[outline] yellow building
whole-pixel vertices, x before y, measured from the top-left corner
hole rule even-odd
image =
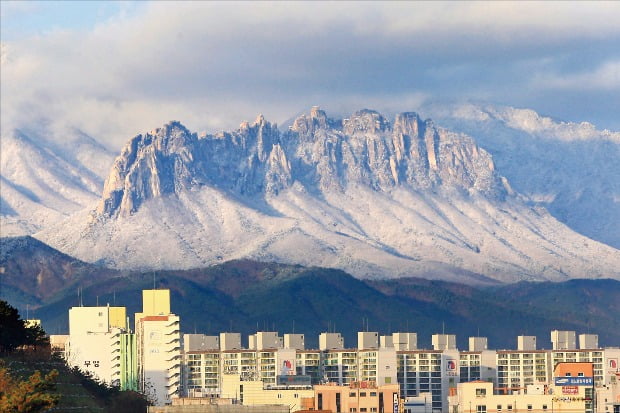
[[[314,392],[311,386],[307,385],[293,386],[272,386],[266,387],[262,381],[256,380],[243,380],[239,375],[224,375],[222,378],[222,398],[234,399],[246,406],[269,405],[282,405],[289,406],[291,413],[302,409],[302,399],[314,398]]]
[[[162,289],[158,290],[142,290],[143,298],[143,311],[140,313],[136,313],[136,320],[146,316],[167,315],[171,313],[170,308],[170,290],[166,289]]]

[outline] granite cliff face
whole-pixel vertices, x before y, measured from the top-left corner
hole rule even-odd
[[[415,189],[450,188],[501,199],[506,192],[494,168],[491,157],[469,137],[436,128],[430,120],[423,121],[414,113],[401,113],[391,123],[376,111],[362,110],[343,120],[330,120],[322,110],[314,106],[310,113],[297,118],[287,132],[280,133],[277,127],[260,116],[251,125],[244,121],[236,131],[198,138],[177,121],[143,135],[139,135],[130,140],[114,163],[104,187],[102,199],[97,208],[98,213],[107,217],[133,214],[146,200],[208,185],[245,197],[276,195],[296,182],[312,192],[343,191],[350,185],[362,185],[376,191],[386,192],[399,186]]]

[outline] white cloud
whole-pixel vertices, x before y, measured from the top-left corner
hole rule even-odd
[[[342,3],[308,2],[276,3],[153,2],[133,13],[124,13],[100,23],[90,30],[56,30],[9,42],[2,47],[2,133],[17,126],[49,119],[50,124],[72,125],[117,147],[134,134],[159,126],[170,119],[179,119],[195,130],[228,129],[260,112],[280,123],[294,113],[317,103],[339,111],[367,106],[389,111],[412,110],[429,96],[497,98],[498,94],[523,98],[524,88],[549,88],[554,82],[533,82],[529,79],[549,79],[553,73],[566,73],[553,87],[617,87],[619,25],[620,3],[498,2],[360,2]],[[558,60],[575,59],[583,52],[599,51],[600,70],[589,74],[553,67]],[[535,70],[524,74],[523,66]]]
[[[592,70],[584,72],[561,74],[563,73],[546,74],[535,78],[533,82],[536,88],[562,89],[575,90],[599,90],[612,92],[613,91],[620,91],[620,60],[604,62]]]

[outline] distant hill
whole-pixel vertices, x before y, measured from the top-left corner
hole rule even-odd
[[[147,288],[170,288],[172,292],[172,310],[181,316],[182,331],[212,334],[230,330],[248,334],[260,330],[276,330],[282,333],[296,332],[306,334],[307,346],[317,347],[319,333],[331,329],[343,333],[346,346],[356,346],[356,334],[366,323],[369,329],[383,334],[406,330],[418,332],[419,347],[430,347],[430,335],[443,331],[458,335],[459,348],[467,348],[467,337],[475,335],[488,336],[490,348],[515,348],[518,334],[538,335],[540,347],[550,348],[549,330],[566,329],[599,334],[600,345],[620,346],[620,282],[613,280],[573,280],[561,283],[525,283],[481,287],[413,278],[365,281],[357,279],[340,270],[297,266],[241,260],[201,269],[183,271],[121,272],[91,265],[72,259],[33,239],[27,237],[16,239],[3,238],[1,242],[0,266],[5,268],[1,294],[22,311],[27,303],[36,317],[43,320],[44,328],[51,333],[67,333],[68,308],[78,305],[77,286],[82,288],[83,305],[126,305],[129,315],[141,309],[141,290]]]

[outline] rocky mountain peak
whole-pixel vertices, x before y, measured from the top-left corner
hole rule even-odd
[[[390,130],[390,124],[381,114],[376,111],[367,109],[363,109],[353,114],[350,118],[343,121],[343,132],[348,135],[353,135],[358,132],[375,133],[385,132]]]
[[[205,185],[212,186],[243,196],[251,197],[278,194],[298,181],[302,186],[322,191],[341,191],[351,184],[360,184],[381,192],[403,185],[416,189],[446,186],[490,194],[500,193],[501,181],[495,173],[490,155],[478,148],[471,139],[435,128],[431,121],[423,121],[414,113],[397,114],[392,127],[387,119],[377,111],[366,109],[356,112],[343,121],[333,121],[316,105],[309,112],[297,118],[288,132],[282,133],[260,114],[253,123],[243,122],[237,131],[199,139],[179,122],[173,121],[150,133],[133,137],[116,160],[105,185],[98,212],[104,215],[131,214],[145,201],[154,197],[178,193],[182,190]]]

